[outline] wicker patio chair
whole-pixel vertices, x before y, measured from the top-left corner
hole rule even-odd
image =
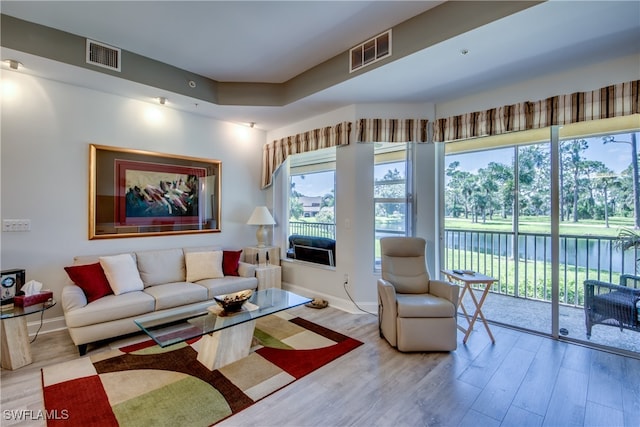
[[[597,324],[612,326],[635,331],[640,331],[640,277],[626,274],[620,276],[620,285],[613,284],[596,280],[584,280],[585,302],[585,317],[587,338],[591,337],[592,327]]]

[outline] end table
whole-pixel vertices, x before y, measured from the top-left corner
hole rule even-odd
[[[1,334],[1,365],[3,369],[15,370],[21,367],[32,363],[32,357],[26,321],[26,315],[43,312],[56,304],[56,300],[51,300],[46,302],[25,307],[12,306],[3,307],[0,313],[0,317],[2,326]]]
[[[281,267],[278,265],[266,264],[265,266],[264,264],[256,267],[256,276],[258,280],[258,290],[273,288],[281,289]]]
[[[495,343],[495,339],[492,334],[488,324],[482,312],[482,307],[492,285],[497,279],[480,273],[464,271],[442,270],[442,273],[451,281],[462,283],[462,291],[459,297],[459,306],[462,310],[465,318],[469,324],[466,329],[458,325],[458,329],[465,333],[463,340],[465,345],[473,329],[474,325],[479,316],[492,342]],[[471,316],[467,311],[463,303],[463,298],[466,292],[468,292],[475,307],[475,309]],[[485,286],[479,301],[478,301],[473,291],[472,284],[480,284]]]

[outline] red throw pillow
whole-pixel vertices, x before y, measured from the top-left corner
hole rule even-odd
[[[223,268],[223,272],[225,276],[239,276],[238,269],[240,257],[242,253],[242,250],[234,251],[229,251],[225,250],[223,253],[223,260],[222,264]]]
[[[105,274],[100,263],[98,262],[94,264],[82,265],[66,267],[64,268],[71,280],[84,291],[85,294],[89,303],[105,296],[113,293]]]

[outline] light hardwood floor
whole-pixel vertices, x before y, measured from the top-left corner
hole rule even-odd
[[[492,325],[496,343],[492,345],[482,327],[478,324],[466,345],[462,345],[462,333],[458,335],[458,349],[450,353],[399,353],[378,336],[377,317],[366,314],[349,314],[330,307],[322,310],[299,307],[290,312],[362,341],[364,345],[222,422],[220,426],[538,426],[640,426],[640,360],[620,356]],[[35,363],[14,371],[1,371],[2,425],[45,425],[45,421],[23,422],[7,419],[6,411],[27,409],[35,411],[43,409],[41,390],[40,369],[44,366],[77,358],[77,352],[65,330],[39,336],[32,346]],[[89,354],[99,352],[115,341],[102,347],[89,347]]]

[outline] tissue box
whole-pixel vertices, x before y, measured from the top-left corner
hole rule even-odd
[[[25,307],[30,306],[36,304],[45,302],[53,297],[52,291],[42,291],[38,293],[31,295],[20,295],[14,297],[14,305],[16,306]]]

